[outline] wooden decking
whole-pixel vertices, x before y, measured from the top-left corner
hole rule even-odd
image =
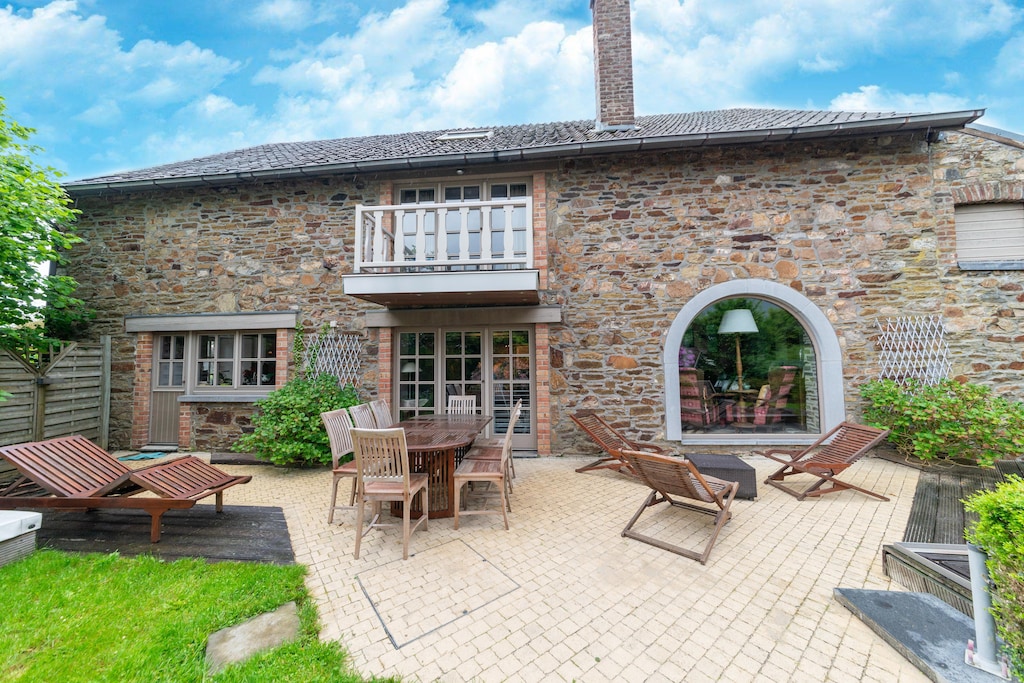
[[[993,488],[1006,474],[1016,474],[1024,476],[1024,460],[999,461],[996,469],[954,466],[948,468],[923,470],[919,479],[903,541],[927,543],[960,544],[965,542],[964,531],[977,516],[964,510],[962,500],[979,490]]]
[[[245,506],[224,506],[224,513],[216,513],[214,505],[197,505],[191,509],[170,511],[162,517],[164,532],[160,543],[149,543],[149,517],[144,511],[127,509],[99,510],[90,512],[44,511],[42,524],[37,535],[38,546],[73,552],[108,553],[117,552],[125,556],[150,554],[169,561],[186,557],[200,557],[212,561],[237,561],[291,564],[295,561],[289,533],[283,510],[279,507]]]

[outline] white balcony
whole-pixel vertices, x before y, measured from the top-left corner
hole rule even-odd
[[[539,300],[539,275],[533,264],[532,200],[528,196],[499,200],[356,207],[355,259],[352,274],[343,277],[346,294],[392,307],[454,305],[485,305],[536,304]]]

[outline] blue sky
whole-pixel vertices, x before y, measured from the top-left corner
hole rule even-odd
[[[184,0],[152,2],[94,0],[0,3],[0,90],[12,119],[38,130],[33,141],[46,149],[38,159],[75,179],[148,166],[264,143],[449,128],[594,118],[589,0],[391,0],[335,2],[314,0]],[[1024,4],[1000,0],[633,0],[633,42],[637,114],[673,113],[742,106],[916,112],[987,108],[982,124],[1024,134]]]

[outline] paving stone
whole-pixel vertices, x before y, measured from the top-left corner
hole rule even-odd
[[[325,519],[330,487],[329,471],[290,476],[274,467],[224,466],[232,472],[256,475],[234,502],[283,507],[297,558],[310,567],[306,581],[317,604],[325,638],[340,640],[361,675],[423,680],[430,675],[452,681],[526,680],[527,665],[543,680],[598,682],[617,676],[648,676],[651,659],[658,665],[650,680],[783,680],[797,671],[829,671],[829,680],[850,680],[850,672],[831,667],[837,657],[860,662],[852,674],[866,678],[900,661],[892,679],[917,683],[928,679],[831,597],[835,587],[890,587],[881,569],[881,545],[902,538],[910,506],[897,497],[889,504],[850,491],[813,501],[799,501],[769,486],[756,501],[739,501],[706,566],[619,535],[645,493],[638,484],[612,472],[575,473],[582,457],[519,459],[509,530],[465,527],[455,532],[449,519],[432,520],[428,531],[413,534],[410,560],[401,561],[401,538],[392,530],[368,534],[361,560],[354,560],[352,518],[343,513],[339,524],[328,528]],[[419,582],[430,558],[431,581],[422,583],[418,604],[424,621],[434,616],[432,595],[450,595],[455,576],[443,573],[446,561],[456,562],[469,549],[519,587],[396,650],[357,577],[383,569]],[[897,496],[913,496],[918,471],[880,459],[866,458],[850,471]],[[673,528],[686,535],[705,528],[705,521],[683,516]],[[762,482],[773,465],[764,458],[749,457]],[[400,596],[400,585],[388,585],[380,592]],[[403,617],[414,625],[418,613],[409,611]],[[771,654],[783,642],[785,655]],[[646,665],[629,666],[643,656]]]
[[[242,662],[261,652],[269,650],[296,639],[299,633],[299,619],[296,603],[290,602],[275,610],[258,616],[241,624],[218,631],[208,638],[206,653],[207,666],[210,673],[215,674],[232,664]]]

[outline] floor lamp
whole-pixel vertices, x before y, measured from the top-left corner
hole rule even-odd
[[[743,373],[741,354],[740,335],[745,334],[758,333],[759,331],[750,310],[746,309],[734,309],[725,312],[718,330],[718,334],[731,334],[735,335],[737,378],[737,385],[739,400],[740,420],[745,420],[745,411]]]

